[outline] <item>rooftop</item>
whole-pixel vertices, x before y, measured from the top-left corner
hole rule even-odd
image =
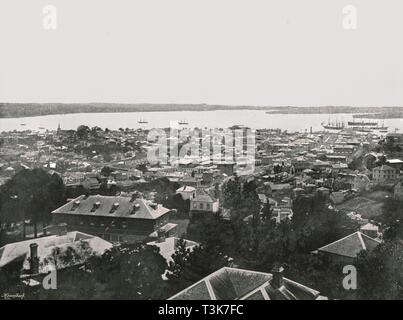
[[[211,274],[168,299],[171,300],[314,300],[320,298],[319,292],[310,288],[285,278],[284,277],[281,286],[277,287],[273,285],[273,275],[268,273],[259,272],[234,268],[224,267]]]
[[[157,219],[171,210],[168,209],[159,204],[153,203],[142,198],[134,199],[132,197],[122,196],[100,196],[102,195],[88,196],[82,195],[59,208],[53,211],[53,214],[64,213],[62,214],[82,215],[105,216],[134,218],[141,219]]]
[[[358,231],[356,232],[336,241],[329,244],[318,249],[319,252],[324,252],[334,254],[351,258],[356,258],[359,253],[364,250],[373,250],[376,246],[380,244],[380,241],[372,238]]]

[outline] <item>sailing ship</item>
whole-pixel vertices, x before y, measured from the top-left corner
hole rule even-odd
[[[352,130],[359,132],[371,132],[372,130],[371,128],[363,127],[351,127]]]
[[[146,124],[149,122],[147,121],[142,118],[137,122],[140,124]]]
[[[335,130],[341,130],[345,128],[345,126],[343,122],[338,122],[332,123],[331,124],[330,119],[327,124],[323,122],[322,125],[324,129]]]
[[[379,124],[377,121],[363,121],[365,120],[358,121],[352,120],[354,121],[348,121],[348,125],[352,127],[354,128],[352,129],[361,128],[366,128],[374,130],[381,130],[383,131],[388,129],[388,127],[384,125],[384,122],[380,127]]]
[[[382,132],[387,132],[388,126],[385,126],[383,122],[382,125],[383,126],[376,125],[378,126],[371,128],[377,130],[378,130]]]
[[[367,121],[348,121],[348,125],[351,126],[359,127],[370,126],[378,126],[378,124],[377,122]]]

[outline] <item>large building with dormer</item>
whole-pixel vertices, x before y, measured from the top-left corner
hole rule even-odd
[[[175,235],[175,225],[168,223],[170,210],[160,205],[134,195],[130,196],[103,196],[99,195],[89,196],[82,195],[78,197],[52,212],[54,224],[66,223],[68,230],[75,230],[99,236],[108,241],[115,242],[122,242],[126,241],[131,242],[141,241],[152,236],[158,229],[162,229],[166,231],[168,236]]]

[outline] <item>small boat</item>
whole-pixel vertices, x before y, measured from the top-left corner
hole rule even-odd
[[[180,122],[179,120],[179,125],[188,125],[188,122],[185,120],[181,120]]]
[[[38,127],[39,129],[44,130],[46,128],[44,127]]]
[[[149,122],[143,119],[141,119],[137,122],[140,124],[146,124]]]
[[[19,124],[22,126],[26,126],[28,124],[24,123]]]

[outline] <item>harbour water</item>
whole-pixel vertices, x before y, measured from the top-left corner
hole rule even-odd
[[[44,130],[56,130],[59,124],[62,129],[77,129],[78,126],[83,124],[91,127],[98,126],[104,129],[107,128],[115,130],[121,128],[164,128],[169,127],[171,123],[186,120],[187,124],[182,127],[215,128],[223,128],[235,125],[244,125],[254,129],[269,128],[277,128],[290,131],[290,132],[310,130],[316,131],[324,129],[320,123],[335,122],[346,122],[353,120],[352,114],[268,114],[264,111],[256,110],[220,110],[214,111],[143,112],[111,113],[82,113],[59,115],[53,115],[19,118],[4,118],[0,119],[0,131],[16,131],[31,130],[37,131]],[[395,131],[395,129],[403,130],[403,119],[386,119],[378,121],[380,126],[383,124],[389,127],[388,131]],[[141,120],[147,123],[138,123]]]

